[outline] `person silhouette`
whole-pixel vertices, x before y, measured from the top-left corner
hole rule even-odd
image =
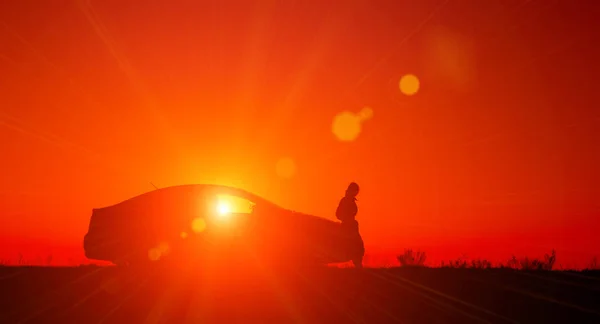
[[[359,226],[356,220],[356,216],[358,212],[357,200],[356,196],[359,194],[360,189],[357,183],[351,182],[346,189],[345,194],[341,199],[336,210],[336,218],[341,221],[341,227],[344,235],[348,237],[351,243],[352,248],[351,249],[352,261],[357,268],[362,268],[362,261],[364,254],[364,243],[359,232]]]

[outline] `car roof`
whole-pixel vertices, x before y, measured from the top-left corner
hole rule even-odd
[[[212,184],[184,184],[182,185],[178,185],[160,188],[137,195],[112,205],[99,208],[95,208],[95,210],[106,209],[110,209],[134,203],[151,203],[152,201],[165,199],[175,201],[180,198],[190,194],[199,195],[228,195],[240,197],[248,200],[258,205],[274,208],[282,208],[274,203],[257,195],[243,189],[229,186]]]

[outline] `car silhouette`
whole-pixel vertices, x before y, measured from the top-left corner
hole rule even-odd
[[[342,230],[341,223],[324,218],[286,209],[254,194],[238,188],[208,184],[174,186],[153,190],[107,207],[93,209],[88,230],[84,237],[83,244],[85,255],[88,259],[108,261],[118,265],[140,265],[153,261],[172,260],[217,255],[222,259],[238,260],[252,256],[274,264],[322,265],[352,261],[356,266],[361,266],[364,253],[364,247],[360,235]]]

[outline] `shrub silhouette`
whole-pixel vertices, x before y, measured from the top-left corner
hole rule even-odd
[[[485,259],[479,259],[475,260],[472,260],[471,263],[471,268],[478,269],[488,269],[493,268],[493,266],[491,262]]]
[[[460,258],[453,260],[449,260],[447,264],[443,261],[441,267],[446,268],[462,268],[460,269],[467,268],[468,266],[468,264],[466,260],[462,258]]]
[[[542,260],[534,258],[524,257],[526,258],[517,259],[517,257],[513,255],[511,259],[509,259],[507,265],[509,268],[529,271],[536,270],[540,270],[549,271],[553,269],[556,261],[556,254],[555,250],[551,250],[551,254],[545,254],[544,259]]]
[[[550,254],[545,254],[543,259],[529,258],[530,257],[518,258],[514,255],[505,263],[498,263],[495,267],[492,262],[486,259],[479,259],[467,261],[465,256],[449,261],[441,261],[440,268],[458,268],[485,269],[498,268],[502,269],[506,268],[529,271],[536,270],[550,271],[555,269],[556,261],[556,251],[552,250]],[[403,254],[396,257],[402,267],[419,266],[425,266],[426,257],[426,253],[422,251],[415,251],[406,248]],[[24,266],[36,264],[26,259],[20,252],[15,260],[5,259],[0,259],[0,266],[8,266],[13,265]],[[594,256],[581,270],[600,270],[600,264],[598,257]],[[37,265],[53,266],[53,255],[48,255],[44,258],[38,256]],[[390,268],[395,266],[389,263],[379,264],[379,267]],[[70,258],[68,264],[71,265],[83,265],[76,262],[74,259]],[[339,268],[353,267],[349,264],[340,264]],[[364,260],[374,261],[371,256],[367,256]],[[561,266],[558,270],[564,270]]]
[[[417,251],[415,252],[411,249],[405,249],[404,253],[401,255],[397,256],[397,260],[400,262],[401,266],[424,266],[425,260],[426,260],[426,256],[425,252]]]
[[[473,260],[469,263],[465,258],[456,258],[458,259],[446,261],[448,262],[442,261],[441,264],[441,268],[456,268],[463,269],[467,268],[476,269],[489,269],[494,268],[492,262],[485,259],[479,259]]]

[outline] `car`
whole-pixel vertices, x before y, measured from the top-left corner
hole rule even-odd
[[[83,239],[83,248],[88,259],[111,262],[117,265],[143,265],[153,261],[172,260],[218,255],[220,259],[239,260],[253,256],[272,264],[305,265],[322,265],[352,261],[358,267],[362,266],[364,247],[362,239],[357,232],[351,233],[342,229],[340,222],[283,208],[268,200],[239,188],[210,184],[189,184],[161,188],[141,194],[111,206],[92,209],[88,230]]]

